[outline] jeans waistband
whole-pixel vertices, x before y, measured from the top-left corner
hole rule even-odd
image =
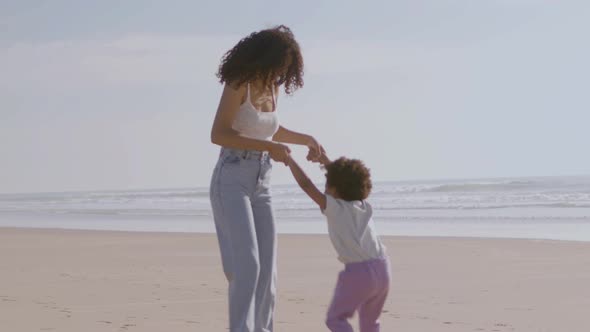
[[[387,266],[389,264],[388,259],[387,257],[384,257],[380,258],[362,261],[361,262],[347,263],[345,265],[345,270],[347,271],[351,271],[364,270],[368,267],[380,266],[385,265]]]
[[[247,150],[227,148],[223,147],[220,152],[220,156],[227,155],[232,155],[240,157],[242,159],[243,159],[265,160],[270,158],[269,153],[266,151]]]

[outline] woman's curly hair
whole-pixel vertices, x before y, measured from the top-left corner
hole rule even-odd
[[[285,93],[290,94],[299,88],[303,87],[303,60],[299,46],[291,30],[283,24],[276,27],[255,32],[241,40],[223,56],[217,75],[221,83],[226,83],[237,86],[250,82],[261,81],[267,86],[284,84]]]
[[[365,200],[371,192],[372,186],[370,171],[361,160],[342,157],[326,165],[326,182],[327,186],[333,187],[337,192],[341,199],[348,201]]]

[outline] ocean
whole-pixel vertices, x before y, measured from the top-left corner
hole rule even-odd
[[[470,237],[492,237],[590,241],[590,176],[570,177],[534,177],[489,179],[385,182],[376,182],[369,200],[374,209],[374,218],[379,232],[384,235]],[[0,194],[0,226],[20,227],[165,232],[214,232],[208,188],[175,189],[15,194]],[[324,219],[319,210],[296,185],[275,185],[273,189],[273,201],[279,233],[326,233]]]

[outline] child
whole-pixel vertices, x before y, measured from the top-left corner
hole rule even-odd
[[[324,155],[318,160],[326,167],[326,180],[325,193],[321,193],[293,159],[287,161],[290,169],[298,184],[313,201],[318,204],[323,213],[327,218],[329,235],[340,261],[345,264],[344,270],[339,274],[331,305],[327,314],[326,324],[332,332],[353,332],[348,320],[358,309],[360,332],[378,332],[380,326],[378,320],[383,308],[389,289],[389,264],[385,252],[385,248],[378,238],[373,226],[371,205],[365,201],[369,194],[372,186],[369,171],[361,161],[342,157],[332,162]]]

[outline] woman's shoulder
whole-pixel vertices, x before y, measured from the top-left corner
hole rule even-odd
[[[247,83],[234,83],[228,82],[224,84],[223,95],[224,97],[228,97],[234,99],[238,99],[240,100],[240,104],[244,103],[246,99],[248,87]]]
[[[230,90],[237,93],[245,93],[247,89],[248,85],[248,83],[228,82],[224,84],[224,89]]]

